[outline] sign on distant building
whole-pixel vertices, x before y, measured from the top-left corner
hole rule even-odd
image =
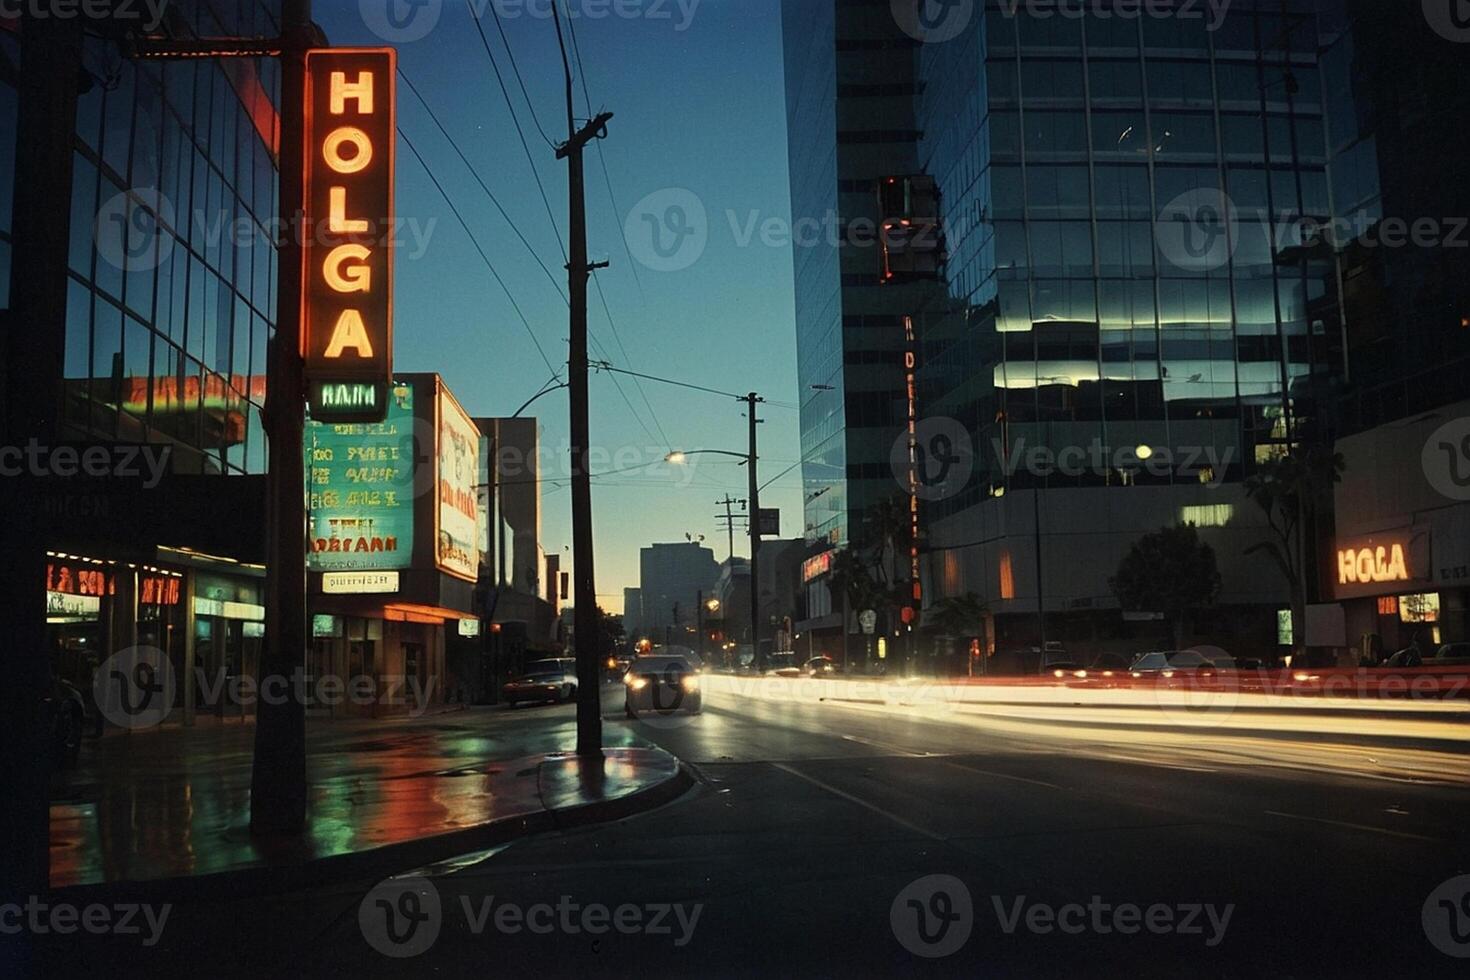
[[[322,49],[309,51],[306,60],[306,140],[303,261],[302,353],[305,361],[312,417],[319,421],[381,421],[385,418],[392,367],[392,304],[396,54],[392,48],[375,49]]]
[[[407,384],[397,384],[388,392],[386,420],[379,423],[308,424],[305,437],[306,462],[309,491],[310,570],[324,572],[352,572],[403,569],[411,565],[414,541],[414,388]]]
[[[478,579],[479,538],[477,492],[480,432],[449,392],[440,386],[437,404],[437,439],[438,443],[436,561],[440,570],[472,582]]]

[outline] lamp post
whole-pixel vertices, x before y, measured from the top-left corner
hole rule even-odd
[[[749,468],[750,497],[748,504],[750,509],[749,530],[751,553],[750,560],[751,594],[750,605],[751,621],[750,634],[754,667],[759,671],[763,666],[759,645],[759,620],[758,555],[760,539],[756,444],[756,426],[759,420],[755,419],[755,406],[760,399],[753,392],[747,399],[750,409],[751,450],[746,453],[721,450],[676,450],[665,456],[665,461],[677,465],[685,463],[688,457],[696,455],[722,455],[741,459]]]

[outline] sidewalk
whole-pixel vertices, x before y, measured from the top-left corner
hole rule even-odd
[[[165,730],[88,741],[80,768],[62,775],[53,787],[51,813],[51,883],[56,888],[230,874],[230,886],[278,888],[337,874],[372,874],[378,865],[395,871],[558,827],[618,817],[671,800],[693,782],[675,758],[662,750],[625,744],[608,748],[601,773],[558,750],[572,741],[569,715],[554,713],[470,711],[403,721],[342,722],[308,726],[309,827],[303,836],[289,841],[259,841],[248,834],[253,724]]]

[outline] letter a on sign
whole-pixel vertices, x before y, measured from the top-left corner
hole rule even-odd
[[[349,387],[373,386],[385,392],[392,373],[393,232],[396,123],[396,52],[390,48],[374,49],[319,49],[308,52],[306,63],[304,239],[302,349],[310,389],[313,393]],[[348,414],[313,396],[312,416],[324,421],[382,421],[387,401],[382,397],[351,400],[371,407]]]

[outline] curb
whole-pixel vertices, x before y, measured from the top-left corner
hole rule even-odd
[[[673,775],[653,785],[621,797],[556,809],[543,809],[444,834],[279,867],[255,867],[203,875],[65,886],[47,891],[53,900],[69,899],[80,905],[92,901],[173,901],[206,898],[227,894],[232,898],[278,894],[361,880],[375,881],[404,870],[436,864],[457,856],[498,847],[537,834],[574,829],[618,820],[667,805],[699,784],[690,766],[680,761]]]

